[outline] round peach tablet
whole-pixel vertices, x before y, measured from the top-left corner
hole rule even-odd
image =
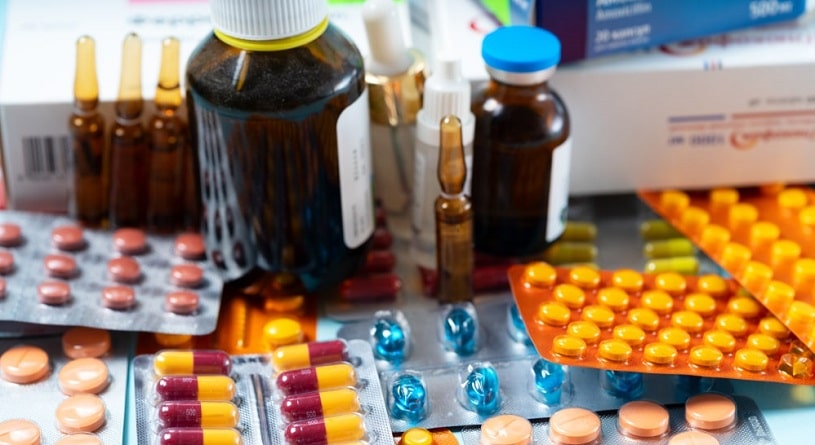
[[[76,262],[71,256],[60,254],[46,255],[43,261],[47,274],[52,277],[65,278],[72,278],[78,271]]]
[[[0,422],[0,444],[5,445],[41,445],[41,433],[39,427],[33,422],[23,419],[13,419]]]
[[[176,239],[174,248],[177,255],[184,259],[193,260],[203,259],[205,255],[205,246],[203,238],[201,235],[194,233],[186,233],[178,235]]]
[[[5,251],[0,251],[0,274],[8,274],[12,272],[15,268],[15,264],[14,257],[12,253],[4,250]]]
[[[103,443],[99,437],[95,435],[82,433],[83,434],[73,434],[65,436],[60,439],[56,441],[54,445],[103,445]]]
[[[714,437],[709,434],[699,431],[686,431],[673,436],[668,443],[668,445],[719,445],[719,441]]]
[[[74,225],[65,225],[54,228],[51,233],[51,239],[54,246],[61,250],[68,251],[79,250],[85,246],[85,242],[82,228]]]
[[[130,257],[119,257],[110,260],[107,265],[108,274],[111,279],[119,283],[132,283],[138,281],[141,275],[141,272],[139,264],[136,260]]]
[[[37,382],[47,375],[49,371],[49,358],[46,352],[39,347],[24,345],[11,348],[0,356],[0,377],[10,382],[22,384],[27,384]]]
[[[66,363],[58,373],[58,378],[59,386],[62,392],[68,396],[82,393],[97,394],[104,390],[109,385],[109,374],[107,366],[102,360],[95,358],[79,358]]]
[[[132,228],[123,228],[115,231],[113,235],[113,241],[115,250],[125,254],[138,254],[143,252],[146,248],[146,236],[143,230]]]
[[[170,274],[170,282],[177,286],[193,288],[199,286],[203,280],[203,271],[199,266],[192,264],[179,264],[172,267]]]
[[[196,293],[189,291],[175,291],[167,294],[165,298],[165,309],[166,311],[181,315],[187,315],[192,314],[197,311],[199,304],[199,298]]]
[[[569,445],[582,445],[591,443],[599,438],[601,431],[601,422],[598,416],[594,412],[581,408],[566,408],[560,410],[551,416],[549,423],[549,437],[552,442],[556,444]]]
[[[685,417],[688,424],[691,427],[709,431],[727,428],[735,422],[736,416],[736,406],[733,400],[723,395],[709,393],[707,394],[699,394],[688,399],[685,405]]]
[[[56,411],[57,425],[59,430],[66,434],[79,433],[86,433],[95,431],[102,427],[106,421],[106,408],[103,400],[98,396],[91,394],[76,394],[62,401],[57,407]]]
[[[106,354],[109,350],[111,346],[111,338],[109,332],[105,330],[87,327],[74,327],[65,332],[62,337],[62,345],[64,354],[69,358],[100,357]]]
[[[68,283],[59,281],[46,281],[37,286],[38,302],[49,305],[61,305],[67,303],[70,299],[70,287]]]
[[[669,424],[669,413],[664,407],[656,403],[648,401],[633,401],[627,403],[620,408],[618,414],[618,428],[624,435],[639,438],[653,438],[661,436],[668,432]]]
[[[22,233],[19,225],[11,223],[2,223],[0,226],[0,246],[7,247],[11,247],[18,246],[22,241]]]
[[[507,415],[497,415],[486,420],[481,427],[481,436],[480,445],[527,445],[531,443],[532,435],[532,427],[530,422],[525,418],[514,415],[505,414]]]
[[[109,286],[102,289],[102,306],[112,309],[122,310],[131,308],[135,303],[136,299],[135,292],[132,288],[125,286]]]

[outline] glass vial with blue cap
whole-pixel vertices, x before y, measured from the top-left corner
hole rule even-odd
[[[528,26],[509,26],[499,28],[485,37],[482,47],[482,54],[491,80],[473,96],[472,110],[476,118],[473,161],[472,199],[474,212],[474,243],[477,251],[500,256],[526,256],[540,253],[560,237],[564,231],[568,207],[569,175],[571,154],[570,121],[566,105],[548,83],[560,60],[561,46],[557,37],[544,29]]]

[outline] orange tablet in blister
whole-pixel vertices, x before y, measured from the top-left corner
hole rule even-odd
[[[652,274],[632,270],[600,271],[584,267],[560,268],[541,262],[510,267],[509,276],[512,291],[529,334],[539,353],[546,359],[563,364],[614,370],[662,374],[678,374],[815,385],[813,362],[815,355],[776,318],[732,280],[715,275],[685,276],[672,272]]]
[[[807,187],[722,188],[705,191],[686,192],[677,190],[638,193],[643,200],[712,258],[753,295],[811,349],[815,348],[815,190]]]

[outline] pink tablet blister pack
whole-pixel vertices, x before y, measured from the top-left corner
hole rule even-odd
[[[138,229],[125,228],[114,231],[84,229],[68,218],[26,212],[4,211],[0,213],[0,320],[12,320],[42,324],[84,326],[118,330],[146,331],[175,334],[203,335],[215,330],[223,282],[206,260],[203,240],[199,235],[191,233],[164,236],[150,235]]]

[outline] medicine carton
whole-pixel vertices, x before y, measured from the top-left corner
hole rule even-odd
[[[779,22],[796,18],[802,14],[807,6],[807,0],[579,0],[567,1],[545,0],[479,0],[481,5],[489,11],[503,24],[533,24],[550,30],[563,41],[563,61],[571,61],[661,45],[678,41],[699,38],[749,27]]]
[[[645,188],[706,188],[725,185],[752,185],[771,182],[805,182],[815,180],[815,60],[815,14],[807,14],[798,20],[710,37],[705,39],[661,46],[653,49],[561,65],[550,83],[563,99],[571,115],[573,144],[569,193],[575,195],[627,192]],[[497,25],[479,6],[467,0],[449,0],[456,13],[447,15],[441,27],[451,47],[462,57],[463,74],[476,85],[488,79],[480,53],[482,38]],[[438,51],[429,37],[429,30],[438,26],[423,20],[415,8],[411,10],[414,39],[421,48]]]
[[[113,103],[118,92],[122,42],[128,32],[136,32],[142,39],[142,91],[145,102],[143,119],[146,123],[154,109],[151,103],[158,78],[161,40],[172,35],[181,41],[182,71],[192,50],[212,31],[208,0],[80,0],[68,2],[57,0],[0,0],[0,11],[5,8],[5,20],[0,25],[5,34],[0,47],[0,73],[0,128],[5,179],[9,208],[60,213],[66,212],[70,190],[70,143],[67,128],[69,116],[72,110],[75,61],[75,42],[82,34],[95,38],[101,110],[109,127],[113,119]],[[364,55],[369,52],[361,12],[362,0],[330,0],[329,5],[330,20],[349,35]],[[406,2],[398,0],[406,42],[411,43]]]

